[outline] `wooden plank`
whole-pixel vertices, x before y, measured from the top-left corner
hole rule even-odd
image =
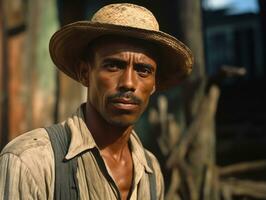
[[[28,5],[27,37],[26,41],[27,50],[24,59],[24,79],[30,74],[30,80],[25,80],[28,88],[27,97],[31,103],[29,105],[31,112],[27,116],[27,127],[30,129],[51,125],[54,121],[54,111],[56,79],[55,74],[56,70],[50,58],[48,46],[51,35],[57,30],[58,26],[56,8],[56,0],[48,0],[46,1],[38,0],[36,1],[31,1]]]
[[[54,114],[55,69],[50,58],[48,47],[50,36],[56,31],[57,27],[56,0],[51,0],[43,1],[41,0],[26,2],[22,0],[12,1],[7,0],[2,3],[4,10],[3,14],[7,19],[8,37],[5,41],[7,42],[7,53],[4,57],[7,61],[7,66],[8,72],[0,73],[7,78],[7,88],[8,106],[3,107],[8,110],[1,113],[5,113],[5,120],[8,121],[4,132],[8,140],[10,140],[22,133],[37,127],[42,127],[50,124],[54,122],[53,116]],[[2,147],[8,141],[0,143]]]
[[[222,176],[230,176],[235,175],[241,173],[246,173],[250,171],[266,169],[266,160],[258,160],[260,161],[247,162],[239,163],[219,168],[219,175]]]
[[[64,120],[74,112],[75,112],[79,105],[86,100],[86,93],[87,89],[85,87],[81,86],[81,84],[73,80],[64,74],[60,72],[59,71],[60,91],[58,117],[58,121],[62,121]]]
[[[23,83],[21,79],[22,79],[22,73],[21,62],[22,56],[21,52],[23,52],[24,45],[25,39],[25,33],[20,34],[8,39],[8,61],[9,73],[8,88],[9,102],[8,109],[8,113],[9,121],[8,119],[9,131],[8,140],[12,139],[19,135],[22,131],[26,129],[24,125],[24,119],[26,111],[26,104],[21,97]]]
[[[6,90],[7,92],[6,86],[7,82],[6,80],[6,76],[7,74],[5,73],[7,68],[5,64],[6,62],[5,57],[6,59],[5,53],[6,55],[6,41],[4,37],[5,37],[5,32],[4,15],[2,14],[0,14],[0,92],[1,90],[0,95],[0,149],[2,149],[7,140],[6,119],[7,119],[6,114],[7,113],[6,110],[7,106],[5,104],[8,102],[6,98]],[[0,13],[3,13],[3,1],[0,1]],[[2,75],[6,74],[5,75],[5,76]]]
[[[6,134],[8,134],[7,139],[10,140],[17,136],[21,130],[21,126],[23,122],[25,106],[22,102],[20,97],[21,89],[21,75],[22,71],[21,66],[23,47],[24,49],[25,34],[21,28],[25,22],[25,8],[22,0],[13,1],[9,1],[5,0],[7,1],[3,1],[4,13],[6,25],[6,44],[7,42],[6,50],[7,52],[5,56],[6,61],[6,66],[8,70],[2,75],[6,76],[7,82],[7,96],[8,100],[7,111],[7,123]]]
[[[228,179],[229,180],[224,180],[220,182],[223,193],[230,197],[228,198],[227,196],[227,199],[238,196],[245,197],[250,197],[258,199],[266,199],[266,182],[261,182],[246,180]]]

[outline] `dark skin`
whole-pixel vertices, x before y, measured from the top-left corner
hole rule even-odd
[[[136,44],[130,40],[107,39],[103,39],[93,47],[94,54],[93,59],[88,62],[82,64],[81,77],[82,83],[88,87],[88,96],[85,113],[86,123],[98,147],[110,174],[119,189],[122,200],[127,200],[132,183],[133,175],[133,164],[132,157],[128,142],[133,126],[145,109],[151,95],[155,89],[155,75],[157,66],[155,58],[149,49]]]

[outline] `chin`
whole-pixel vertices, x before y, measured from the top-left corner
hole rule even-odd
[[[119,127],[123,127],[124,128],[134,125],[138,120],[143,112],[142,112],[139,110],[134,112],[126,110],[109,110],[109,112],[102,112],[102,116],[105,120],[105,121],[111,125]]]
[[[134,115],[134,116],[126,114],[121,114],[123,115],[119,114],[121,115],[116,115],[104,116],[105,120],[111,125],[119,127],[128,127],[133,125],[137,122],[138,118],[138,117]]]
[[[114,118],[112,119],[107,120],[108,123],[115,126],[120,127],[127,127],[131,126],[135,124],[137,120],[131,120],[115,119]]]
[[[112,121],[108,123],[110,123],[110,124],[116,127],[125,128],[129,127],[135,124],[133,123],[128,123],[120,121]]]

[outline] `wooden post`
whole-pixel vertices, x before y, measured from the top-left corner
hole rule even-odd
[[[1,22],[0,26],[3,31],[1,46],[3,62],[1,61],[1,108],[1,148],[10,140],[22,133],[37,127],[41,127],[53,123],[54,97],[54,85],[55,81],[54,72],[56,71],[49,56],[49,52],[48,48],[49,40],[52,34],[57,28],[56,2],[53,0],[41,1],[43,0],[29,1],[17,0],[15,1],[1,0]]]
[[[0,13],[0,91],[1,89],[0,96],[0,148],[1,150],[6,143],[7,143],[8,133],[8,109],[7,111],[8,105],[8,99],[7,90],[8,92],[7,83],[8,76],[7,55],[7,46],[6,31],[7,33],[5,19],[4,10],[3,6],[4,4],[3,0],[1,0],[0,3]]]
[[[27,47],[24,59],[24,68],[25,66],[24,77],[26,78],[28,72],[30,76],[29,80],[25,80],[28,88],[27,99],[29,97],[31,110],[27,117],[27,127],[33,128],[50,125],[54,122],[55,94],[56,82],[56,78],[55,74],[56,70],[50,58],[48,46],[50,38],[54,32],[58,29],[58,25],[56,5],[56,0],[47,0],[45,1],[39,0],[28,2],[27,31],[26,45]]]
[[[21,31],[21,27],[23,23],[24,19],[22,3],[20,0],[14,2],[5,0],[2,0],[1,5],[2,13],[3,37],[3,68],[2,75],[3,101],[1,106],[2,110],[2,131],[3,137],[2,148],[6,143],[7,141],[15,137],[13,134],[12,130],[15,130],[20,124],[20,120],[19,120],[21,108],[19,99],[16,104],[13,100],[18,99],[19,78],[21,70],[20,66],[21,50],[22,52],[21,45],[23,38]]]

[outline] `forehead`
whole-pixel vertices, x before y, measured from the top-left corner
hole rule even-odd
[[[157,62],[158,58],[155,45],[136,39],[122,37],[114,36],[107,36],[96,39],[89,46],[90,50],[95,54],[99,55],[104,56],[112,55],[121,53],[130,52],[137,53],[150,57]]]

